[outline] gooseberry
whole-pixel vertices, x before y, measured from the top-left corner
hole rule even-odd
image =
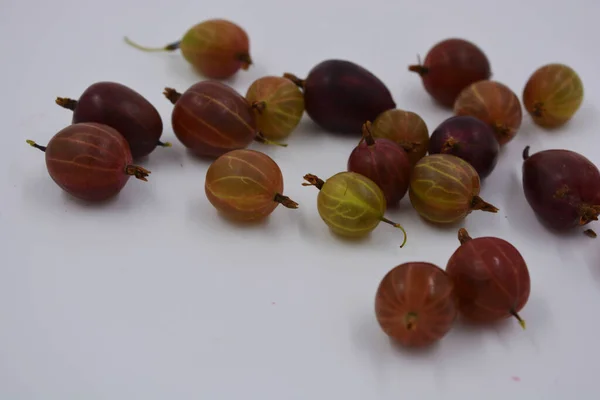
[[[426,124],[422,118],[416,113],[399,109],[393,109],[382,112],[374,121],[371,126],[371,131],[374,138],[384,138],[389,139],[397,143],[406,151],[411,166],[414,166],[418,160],[425,156],[428,150],[429,136],[429,132]]]
[[[489,125],[494,131],[496,138],[501,146],[512,140],[517,133],[522,123],[522,111],[520,102],[516,94],[504,84],[494,81],[488,80],[484,80],[472,84],[463,90],[458,97],[454,105],[454,114],[461,116],[466,115],[476,117]]]
[[[210,79],[225,79],[232,76],[241,69],[246,71],[252,63],[249,48],[249,39],[247,33],[238,24],[222,19],[210,19],[195,25],[186,32],[181,40],[169,44],[163,47],[155,48],[141,46],[126,37],[125,42],[140,50],[151,52],[180,50],[185,60],[191,64],[197,72]]]
[[[182,94],[171,88],[166,88],[164,92],[165,97],[174,104],[171,120],[173,129],[176,136],[184,145],[198,155],[204,157],[217,157],[230,151],[247,147],[253,141],[273,143],[262,136],[256,126],[256,119],[251,107],[243,96],[229,86],[217,81],[200,81],[193,85]]]
[[[303,177],[309,183],[303,183],[303,186],[315,186],[319,191],[317,202],[318,214],[334,233],[344,237],[357,238],[366,236],[376,228],[380,222],[384,222],[402,230],[404,237],[401,247],[406,243],[407,236],[403,227],[399,224],[393,222],[384,217],[386,206],[385,195],[375,182],[360,174],[349,171],[335,174],[325,181],[312,174],[308,174]]]
[[[433,264],[426,262],[409,262],[397,266],[388,272],[381,281],[377,290],[375,298],[375,312],[377,321],[384,333],[402,345],[409,347],[422,347],[430,345],[442,339],[450,330],[457,317],[458,311],[453,282],[444,270]]]
[[[97,123],[77,123],[65,127],[54,135],[45,147],[27,139],[27,143],[45,153],[46,166],[50,176],[59,187],[74,197],[82,200],[94,202],[105,200],[114,196],[120,192],[127,182],[130,176],[134,176],[144,182],[151,172],[139,166],[132,165],[132,156],[127,142],[123,136],[112,127]]]
[[[395,206],[405,195],[408,189],[411,167],[406,152],[397,144],[392,140],[381,138],[376,139],[372,136],[370,128],[371,123],[368,122],[363,125],[363,137],[359,143],[350,154],[347,165],[348,171],[355,172],[365,176],[375,182],[383,192],[386,200],[387,207]]]
[[[486,178],[493,170],[497,163],[499,148],[498,142],[491,127],[482,121],[474,117],[468,116],[455,116],[447,119],[440,124],[432,133],[429,144],[429,154],[452,154],[468,162],[477,172],[481,179]]]
[[[257,129],[268,139],[279,140],[287,137],[297,127],[304,113],[304,97],[298,86],[288,79],[282,77],[272,76],[267,76],[258,79],[251,84],[246,94],[246,98],[253,108],[256,118]]]
[[[364,122],[373,120],[384,111],[395,108],[395,103],[390,92],[383,82],[372,73],[364,68],[350,61],[333,59],[324,61],[312,68],[305,80],[288,73],[283,76],[291,80],[303,89],[306,112],[315,123],[325,130],[335,133],[347,133],[360,135]]]
[[[522,182],[525,196],[528,203],[538,218],[547,226],[554,230],[565,231],[597,220],[600,213],[600,170],[588,159],[575,151],[554,149],[541,151],[529,156],[529,145],[523,151]]]
[[[411,175],[409,187],[409,197],[412,205],[422,218],[434,223],[452,223],[462,220],[474,210],[478,210],[495,213],[499,212],[497,208],[486,202],[479,196],[480,190],[480,179],[476,171],[469,163],[458,157],[450,154],[433,154],[422,158],[414,167]]]
[[[139,93],[124,85],[114,82],[98,82],[89,86],[81,95],[78,100],[58,97],[55,102],[62,107],[73,111],[72,123],[94,122],[110,126],[124,136],[130,147],[133,158],[140,158],[148,155],[158,146],[169,147],[170,143],[164,143],[159,140],[163,131],[163,124],[160,115],[155,107]]]
[[[423,64],[409,66],[409,70],[420,75],[425,89],[440,105],[451,108],[460,92],[472,83],[491,78],[490,62],[484,52],[472,42],[456,38],[451,38],[437,43],[428,53]]]
[[[298,204],[282,194],[284,185],[281,170],[275,161],[264,153],[248,149],[237,149],[222,155],[213,162],[208,169],[205,181],[205,193],[211,204],[220,212],[231,219],[243,221],[252,221],[262,219],[271,214],[279,204],[292,209],[298,208]]]
[[[528,80],[523,90],[523,102],[526,109],[537,125],[546,128],[554,128],[563,125],[573,117],[580,107],[584,96],[583,84],[578,74],[570,66],[555,63],[546,65],[535,71]]]
[[[446,271],[454,282],[455,290],[459,303],[459,311],[466,319],[476,322],[489,323],[498,321],[512,316],[516,318],[524,329],[526,324],[518,314],[527,303],[530,293],[530,277],[526,263],[519,251],[511,243],[496,237],[481,237],[472,239],[464,227],[458,231],[458,237],[461,244],[452,255],[447,264]]]

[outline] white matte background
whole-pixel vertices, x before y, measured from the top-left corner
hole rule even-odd
[[[0,400],[258,399],[263,400],[350,399],[589,399],[597,397],[599,361],[600,243],[576,232],[558,237],[540,226],[526,202],[521,189],[521,151],[528,144],[533,152],[551,148],[570,148],[600,164],[598,141],[600,92],[598,43],[600,4],[597,0],[565,2],[533,1],[369,1],[277,0],[159,1],[3,0],[0,21],[2,143],[0,153]],[[374,319],[373,300],[379,281],[392,267],[407,261],[429,261],[443,267],[458,244],[455,227],[440,230],[421,221],[405,197],[399,210],[387,213],[389,218],[401,222],[409,233],[407,245],[400,250],[401,232],[382,224],[366,241],[348,243],[332,235],[316,213],[316,188],[301,186],[303,175],[310,172],[325,178],[345,169],[347,157],[359,139],[336,137],[321,131],[306,117],[285,148],[251,145],[276,159],[285,175],[285,193],[302,205],[297,211],[278,208],[264,224],[241,228],[220,218],[204,196],[205,163],[191,157],[173,135],[170,123],[171,104],[161,94],[166,85],[182,91],[199,79],[178,53],[142,53],[122,43],[124,34],[146,45],[163,45],[178,39],[191,25],[216,16],[237,22],[249,33],[255,66],[228,82],[243,94],[255,78],[291,72],[303,77],[316,63],[328,58],[347,58],[371,70],[388,85],[399,107],[420,113],[431,130],[451,114],[432,103],[417,76],[406,69],[440,40],[456,36],[474,41],[489,55],[495,79],[509,85],[519,96],[529,75],[544,63],[565,62],[578,71],[585,84],[585,101],[575,118],[563,129],[550,133],[535,127],[526,115],[520,133],[502,152],[497,168],[485,183],[481,196],[501,209],[497,215],[475,211],[462,223],[473,236],[493,235],[510,240],[525,256],[532,276],[532,297],[522,313],[529,326],[524,332],[514,320],[478,330],[459,322],[439,344],[425,351],[408,351],[391,344]],[[115,200],[101,206],[81,204],[63,193],[46,173],[43,154],[24,143],[29,138],[43,144],[70,122],[70,112],[54,105],[55,96],[77,97],[88,85],[101,80],[119,81],[142,93],[159,109],[165,124],[163,139],[174,142],[171,149],[158,149],[142,164],[152,171],[148,184],[132,179]]]

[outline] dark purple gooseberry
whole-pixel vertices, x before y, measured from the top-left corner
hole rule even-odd
[[[538,218],[547,226],[558,231],[565,231],[578,226],[583,226],[598,219],[600,212],[600,171],[590,160],[575,151],[554,149],[542,151],[529,156],[529,145],[523,152],[522,180],[525,197]]]
[[[159,140],[163,131],[163,124],[160,115],[155,107],[139,93],[124,85],[114,82],[98,82],[89,86],[81,95],[78,100],[58,97],[55,102],[62,107],[73,111],[72,120],[73,124],[90,122],[104,124],[117,130],[126,140],[130,147],[133,158],[143,157],[151,153],[157,146],[170,147],[170,143],[164,143]]]
[[[374,139],[370,128],[371,124],[368,122],[363,125],[363,137],[358,145],[354,149],[349,157],[347,167],[348,171],[354,172],[362,175],[370,179],[376,183],[383,192],[385,197],[387,206],[390,207],[397,205],[407,192],[409,184],[411,165],[407,154],[403,148],[395,142],[391,140],[383,138]]]
[[[429,143],[429,154],[452,154],[470,163],[482,179],[488,176],[496,166],[499,152],[499,144],[491,127],[482,121],[474,117],[468,116],[455,116],[447,119],[438,126],[432,133]]]
[[[333,133],[347,133],[360,135],[364,121],[374,121],[378,115],[387,110],[397,108],[389,90],[383,82],[368,70],[352,62],[334,59],[324,61],[313,67],[305,80],[288,73],[283,75],[298,85],[304,92],[305,109],[310,118],[322,128]]]

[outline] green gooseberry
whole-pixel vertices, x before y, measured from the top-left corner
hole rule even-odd
[[[384,222],[402,230],[404,237],[401,247],[406,243],[407,237],[406,231],[401,225],[391,221],[384,217],[387,206],[384,193],[371,179],[357,173],[346,171],[335,174],[325,181],[312,174],[308,174],[303,177],[309,183],[303,183],[304,186],[315,186],[319,191],[317,199],[317,207],[321,218],[336,235],[352,238],[357,238],[366,236],[376,228],[380,222]]]

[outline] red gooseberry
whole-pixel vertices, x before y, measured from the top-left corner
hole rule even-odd
[[[134,176],[138,179],[145,181],[150,172],[140,166],[132,165],[132,156],[127,142],[122,135],[113,128],[106,125],[95,123],[76,123],[68,126],[56,133],[46,146],[41,146],[30,140],[26,142],[45,153],[46,166],[50,176],[57,185],[74,197],[88,201],[102,201],[112,197],[119,193],[127,182],[130,176]]]
[[[512,316],[516,318],[524,329],[525,323],[518,314],[527,302],[530,294],[530,277],[527,265],[519,251],[511,243],[496,237],[481,237],[472,239],[464,227],[458,231],[458,237],[461,244],[448,261],[446,272],[453,280],[461,314],[467,319],[477,322],[489,323],[501,320]]]
[[[205,192],[208,199],[213,206],[225,216],[235,220],[252,221],[261,219],[271,214],[279,204],[289,208],[298,208],[298,204],[282,194],[284,186],[282,173],[276,162],[264,153],[247,149],[239,149],[226,153],[215,160],[208,169],[205,181]]]
[[[375,298],[375,313],[377,321],[384,333],[402,345],[409,347],[421,347],[430,345],[442,339],[451,329],[458,313],[457,301],[454,291],[454,285],[451,279],[442,269],[433,264],[425,262],[409,262],[397,266],[387,273],[381,281],[377,290]]]
[[[249,48],[249,39],[247,33],[239,25],[225,19],[210,19],[195,25],[186,32],[181,40],[169,44],[163,47],[153,48],[141,46],[126,37],[125,42],[140,50],[152,52],[163,51],[173,51],[180,49],[183,56],[200,74],[210,79],[225,79],[231,77],[240,69],[247,70],[252,63]]]

